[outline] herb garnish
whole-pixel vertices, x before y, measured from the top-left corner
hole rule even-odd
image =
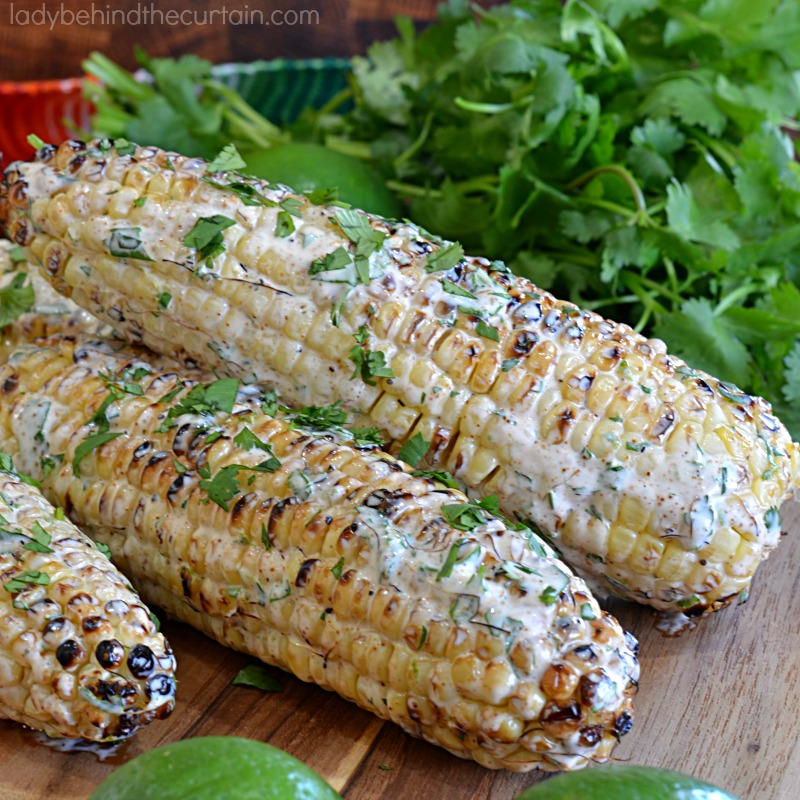
[[[239,153],[235,145],[231,143],[225,146],[207,165],[205,171],[208,174],[239,170],[246,167],[246,163]]]
[[[426,441],[421,433],[416,433],[405,442],[398,452],[397,458],[415,468],[421,460],[425,457],[430,448],[430,442]]]
[[[362,325],[354,336],[357,343],[350,350],[349,357],[356,367],[350,377],[351,380],[359,376],[367,384],[371,386],[377,385],[374,378],[380,377],[393,378],[394,374],[391,368],[387,366],[385,355],[380,351],[371,351],[368,346],[369,332],[366,326]]]
[[[49,575],[43,571],[31,570],[22,573],[4,584],[4,587],[9,593],[14,594],[23,591],[33,585],[49,585],[50,581]]]
[[[236,221],[223,215],[214,215],[210,217],[201,217],[183,238],[183,244],[197,251],[198,260],[207,260],[212,259],[225,251],[224,239],[222,231],[236,224]]]
[[[11,282],[0,290],[0,327],[4,327],[12,323],[22,314],[29,311],[33,307],[35,300],[35,293],[33,287],[28,281],[26,273],[18,273],[13,278]]]
[[[112,256],[136,260],[154,261],[145,251],[141,238],[141,228],[135,227],[129,227],[127,228],[119,228],[111,230],[109,238],[105,242],[109,252]]]
[[[464,253],[462,245],[457,242],[451,242],[446,245],[438,248],[428,255],[426,266],[427,272],[434,272],[450,270],[463,258]]]

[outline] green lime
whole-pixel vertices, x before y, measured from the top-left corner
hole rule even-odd
[[[228,800],[341,800],[340,796],[316,773],[300,761],[281,750],[261,742],[238,737],[215,736],[194,738],[162,746],[139,755],[114,771],[91,796],[90,800]]]
[[[333,151],[321,145],[310,143],[290,143],[244,155],[247,166],[247,172],[263,179],[285,184],[298,192],[308,192],[313,190],[338,189],[338,199],[363,210],[389,218],[398,218],[404,213],[397,198],[387,189],[381,176],[368,165],[354,157]]]
[[[515,800],[738,800],[735,796],[717,787],[682,773],[656,768],[637,766],[614,766],[588,769],[580,772],[566,773],[532,786]]]

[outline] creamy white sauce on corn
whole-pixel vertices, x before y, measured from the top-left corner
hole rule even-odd
[[[252,183],[271,204],[292,200],[294,233],[277,235],[280,207],[248,207],[234,194],[204,182],[205,162],[177,157],[165,171],[158,150],[140,147],[135,157],[103,156],[82,175],[95,183],[91,189],[45,162],[22,165],[34,222],[51,231],[52,196],[70,198],[59,206],[61,235],[76,252],[63,271],[76,299],[158,349],[174,348],[168,328],[156,319],[162,313],[191,334],[178,347],[202,363],[241,377],[271,381],[287,403],[325,405],[341,399],[349,409],[379,418],[389,435],[402,441],[418,429],[442,438],[428,458],[445,461],[453,432],[441,419],[459,416],[454,474],[472,489],[497,493],[507,513],[531,519],[581,572],[594,575],[615,592],[667,609],[704,607],[745,590],[755,564],[776,545],[780,531],[778,507],[790,490],[797,470],[797,450],[766,404],[689,368],[666,353],[665,345],[554,299],[484,259],[465,257],[443,271],[426,271],[426,265],[448,248],[413,225],[363,216],[367,229],[384,237],[357,270],[357,251],[336,206],[316,206],[282,188]],[[399,339],[414,318],[414,329],[435,344],[452,328],[474,352],[474,362],[491,357],[520,384],[534,377],[532,387],[514,403],[492,397],[493,387],[474,391],[453,382],[446,368],[431,365],[428,381],[416,380],[414,348]],[[310,324],[317,330],[321,310],[332,317],[324,338],[336,337],[337,346],[325,350],[313,375],[276,367],[277,358],[259,358],[261,335],[290,362],[319,347],[308,342]],[[204,263],[184,240],[199,221],[221,214],[237,222],[221,232],[225,250]],[[378,379],[376,387],[352,374],[351,348],[366,328],[365,352],[382,355],[395,377]],[[163,177],[163,187],[191,181],[191,201],[177,200],[122,184],[132,170]],[[612,381],[614,397],[630,411],[588,410],[595,378]],[[154,262],[109,256],[110,241],[119,230],[135,230],[134,247]],[[154,305],[161,279],[127,280],[130,271],[182,280],[185,289],[173,292],[167,310]],[[589,337],[603,366],[595,376],[579,374],[582,343]],[[418,415],[417,423],[395,427],[383,401],[388,397]],[[495,466],[476,479],[472,456],[482,450],[495,456]],[[563,399],[565,390],[577,391],[575,403],[593,424],[583,428]],[[558,358],[542,374],[536,373],[535,359],[551,343]],[[403,323],[381,322],[393,303],[404,308]],[[341,249],[350,255],[334,268],[314,268]],[[625,418],[633,412],[647,423],[631,431]],[[101,285],[92,277],[92,259],[105,271]],[[237,284],[253,286],[254,295],[232,294]],[[649,538],[630,545],[629,534],[640,536],[643,525]],[[214,175],[217,184],[236,180],[235,175]],[[680,567],[671,545],[687,555]],[[688,399],[695,385],[701,388],[693,406]],[[546,434],[541,433],[542,420],[554,417]],[[633,572],[625,562],[628,556],[639,559]],[[716,403],[731,404],[723,414]],[[214,292],[217,282],[231,286]]]

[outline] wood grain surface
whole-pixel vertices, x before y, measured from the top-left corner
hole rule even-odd
[[[81,75],[81,61],[95,49],[103,52],[129,68],[135,67],[134,46],[140,45],[153,55],[174,56],[191,52],[217,63],[284,57],[294,58],[350,55],[363,52],[371,41],[390,38],[396,33],[392,19],[400,13],[422,23],[434,17],[439,0],[190,0],[76,0],[60,0],[56,3],[39,0],[0,1],[0,80],[38,80]],[[192,10],[189,24],[171,24],[144,8],[162,12]],[[79,24],[78,11],[90,12],[93,6],[98,13],[85,24]],[[60,16],[47,18],[40,13],[45,6]],[[117,12],[116,16],[101,15],[108,7]],[[250,10],[250,21],[238,15],[244,10]]]
[[[722,786],[745,800],[796,800],[800,794],[800,570],[800,503],[793,502],[784,507],[784,542],[758,571],[749,603],[722,611],[677,638],[667,638],[653,627],[654,615],[647,609],[611,599],[605,605],[640,639],[642,672],[634,728],[614,754],[619,761],[677,769]],[[102,762],[93,753],[62,753],[38,743],[32,733],[11,722],[0,721],[0,791],[1,800],[84,800],[117,764],[163,743],[201,735],[239,735],[271,743],[290,752],[321,773],[348,800],[498,800],[509,800],[545,776],[540,773],[491,772],[410,737],[392,723],[385,723],[332,694],[277,671],[284,690],[270,694],[230,683],[249,658],[221,647],[182,624],[167,622],[164,626],[178,657],[179,692],[176,710],[168,720],[155,723],[124,744],[110,761]]]

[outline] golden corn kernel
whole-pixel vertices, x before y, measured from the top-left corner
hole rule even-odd
[[[637,539],[637,533],[619,524],[615,524],[611,526],[609,533],[607,554],[606,557],[609,562],[616,564],[623,563],[626,561],[633,549]]]
[[[631,497],[626,497],[620,502],[618,520],[620,524],[625,526],[634,531],[644,531],[647,527],[652,514],[651,511],[646,508],[637,500]]]
[[[628,564],[630,568],[636,572],[641,574],[653,572],[658,565],[665,548],[664,542],[646,534],[639,534],[632,550],[628,558]]]
[[[654,573],[657,578],[667,581],[678,581],[683,579],[689,572],[693,565],[693,558],[686,553],[686,551],[673,541],[668,541],[665,546],[661,559]]]
[[[469,378],[468,387],[470,390],[479,394],[484,394],[490,391],[495,381],[500,373],[501,361],[500,353],[495,349],[486,352],[480,357],[474,370]]]
[[[390,437],[395,440],[404,440],[415,423],[419,414],[417,410],[401,404],[399,400],[384,393],[373,407],[370,416],[380,428],[385,428]]]

